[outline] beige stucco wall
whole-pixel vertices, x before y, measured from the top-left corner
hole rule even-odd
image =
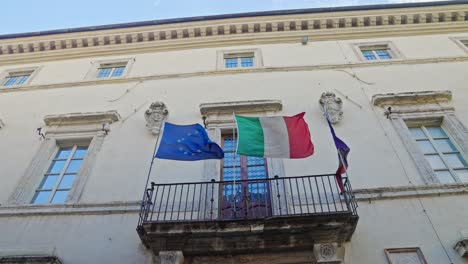
[[[374,94],[425,91],[452,90],[456,115],[464,125],[468,127],[468,97],[466,91],[468,60],[437,62],[437,58],[466,58],[467,53],[452,41],[450,37],[468,37],[467,33],[390,38],[316,42],[312,39],[305,47],[299,43],[238,46],[88,58],[19,65],[0,66],[0,72],[10,69],[38,66],[40,70],[30,84],[32,89],[19,91],[0,89],[0,119],[6,124],[0,131],[0,206],[9,206],[7,201],[43,143],[36,134],[36,128],[44,126],[43,119],[45,115],[116,110],[122,118],[110,126],[110,131],[97,155],[95,164],[85,186],[80,203],[104,203],[140,200],[156,138],[145,129],[144,112],[153,101],[163,101],[169,108],[168,121],[179,124],[202,123],[198,104],[230,101],[280,99],[284,109],[277,115],[292,115],[305,110],[315,148],[314,156],[300,160],[283,160],[286,176],[333,173],[337,166],[336,154],[328,127],[318,107],[318,100],[323,91],[332,91],[344,100],[344,119],[334,127],[338,135],[351,147],[349,174],[354,189],[405,186],[410,182],[422,186],[423,181],[404,145],[381,109],[372,106],[371,99]],[[0,215],[0,252],[41,247],[53,248],[65,263],[145,263],[151,254],[143,248],[135,231],[137,214],[133,211],[123,214],[26,216]],[[385,263],[384,248],[420,246],[429,263],[448,263],[417,198],[366,202],[360,201],[358,227],[351,241],[346,244],[346,263]],[[425,198],[421,200],[454,263],[468,263],[459,257],[452,248],[459,230],[468,228],[466,204],[467,196],[458,196]],[[103,83],[99,82],[79,83],[85,80],[93,62],[121,58],[136,58],[128,77],[169,75],[164,78]],[[240,73],[216,72],[216,55],[218,50],[235,50],[256,49],[261,50],[264,67],[272,70]],[[156,160],[151,180],[158,182],[176,182],[199,181],[203,179],[203,162],[183,162]],[[405,58],[390,65],[360,65],[352,44],[390,40]],[[334,65],[326,68],[306,67],[292,70],[284,67]],[[433,59],[432,61],[404,63],[406,59]],[[177,74],[200,72],[200,75],[186,76]],[[355,63],[352,68],[343,65],[347,63]],[[61,83],[57,88],[46,86]]]

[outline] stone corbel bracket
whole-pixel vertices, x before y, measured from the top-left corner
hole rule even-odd
[[[148,110],[145,111],[144,115],[146,122],[146,126],[147,130],[151,132],[153,135],[157,135],[160,133],[162,122],[166,119],[169,112],[164,102],[158,101],[156,101],[151,104]]]
[[[234,101],[230,102],[208,103],[203,103],[199,106],[201,115],[206,117],[206,125],[215,124],[228,123],[232,124],[234,122],[233,118],[233,114],[258,113],[260,112],[265,113],[271,113],[282,110],[282,104],[281,100],[254,100],[250,101]]]
[[[323,92],[319,100],[319,106],[323,113],[327,112],[330,122],[334,124],[335,124],[342,120],[343,114],[342,108],[343,104],[341,98],[337,97],[336,96],[333,92]]]
[[[70,131],[75,131],[79,127],[82,132],[89,130],[89,132],[97,131],[102,130],[109,133],[109,124],[113,123],[121,119],[121,118],[117,111],[113,110],[112,111],[100,112],[77,113],[73,113],[56,115],[48,115],[44,117],[44,122],[48,128],[46,133],[66,133]]]
[[[372,101],[373,105],[385,108],[391,107],[391,113],[404,113],[410,111],[410,112],[427,111],[432,109],[430,108],[436,108],[439,110],[454,110],[449,104],[452,98],[452,93],[448,90],[444,91],[431,91],[413,92],[399,93],[381,94],[377,94],[372,97]],[[420,106],[425,105],[424,109]],[[435,106],[437,107],[430,107]]]

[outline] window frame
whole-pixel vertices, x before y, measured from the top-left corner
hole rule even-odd
[[[4,71],[0,76],[0,90],[15,88],[18,88],[30,85],[32,79],[36,76],[38,72],[40,67],[30,67],[26,68],[10,69]],[[28,76],[28,78],[23,82],[19,84],[18,84],[16,80],[13,85],[6,85],[8,81],[9,78],[17,77],[21,77],[23,76]]]
[[[84,163],[86,157],[88,153],[90,142],[85,143],[83,142],[76,142],[78,143],[58,144],[57,149],[53,156],[54,157],[49,165],[47,170],[45,174],[43,174],[43,178],[40,183],[37,187],[34,195],[30,203],[33,204],[64,204],[62,203],[54,203],[53,200],[57,191],[68,191],[65,201],[66,202],[75,182],[80,175],[81,169],[85,164]],[[57,157],[61,150],[66,148],[70,148],[72,149],[70,153],[66,159],[61,172],[57,173],[50,173],[49,171],[55,161],[64,160]],[[52,176],[54,175],[58,176],[56,182],[52,188],[41,189],[42,183],[46,177]],[[79,170],[75,172],[71,173],[67,173],[63,170],[67,168],[70,164],[72,160],[81,160],[81,164]],[[73,174],[75,175],[72,184],[69,188],[59,188],[62,180],[66,175],[71,175]],[[50,191],[50,193],[46,203],[36,203],[35,200],[38,193],[45,191]],[[82,158],[74,158],[77,149],[86,147],[86,155]]]
[[[412,128],[421,128],[427,139],[417,139],[412,136],[413,140],[424,157],[426,156],[437,155],[442,161],[444,163],[445,169],[437,169],[432,167],[429,162],[428,162],[433,171],[435,177],[439,182],[443,184],[438,177],[436,172],[441,171],[448,171],[451,175],[453,182],[446,184],[459,183],[465,183],[459,177],[456,172],[458,170],[468,170],[468,166],[457,168],[452,167],[449,163],[445,157],[446,154],[459,154],[463,158],[466,164],[467,159],[465,154],[461,151],[461,147],[458,144],[452,137],[443,124],[443,120],[438,119],[441,120],[437,122],[427,120],[414,121],[409,120],[405,122],[409,130]],[[453,146],[457,149],[454,151],[445,152],[441,151],[435,142],[435,139],[448,139]],[[435,138],[428,132],[427,127],[438,127],[442,129],[446,135],[446,137],[440,138]],[[431,145],[435,152],[431,153],[424,153],[417,143],[419,141],[424,141],[429,141]]]
[[[450,39],[455,42],[455,44],[461,48],[464,52],[468,54],[468,37],[451,37]]]
[[[43,119],[46,125],[44,129],[45,136],[32,160],[27,167],[24,174],[8,199],[7,204],[18,205],[49,206],[57,204],[30,204],[37,190],[61,146],[68,146],[72,144],[89,144],[87,153],[82,162],[82,164],[70,190],[64,204],[77,203],[80,199],[87,181],[92,172],[99,151],[109,130],[103,130],[103,123],[106,128],[112,123],[120,120],[120,116],[117,111],[109,111],[105,112],[79,113],[47,116]]]
[[[360,61],[370,63],[374,63],[390,61],[398,60],[404,58],[403,54],[396,47],[393,42],[389,41],[384,41],[380,42],[374,42],[356,43],[352,43],[352,47],[356,55]],[[381,59],[375,51],[376,50],[387,50],[391,58],[389,59]],[[376,60],[369,60],[364,56],[363,51],[368,51],[371,50]]]
[[[217,63],[216,68],[219,70],[247,70],[252,69],[259,68],[263,67],[263,62],[262,55],[260,49],[245,49],[243,50],[225,50],[217,51]],[[226,67],[225,59],[232,59],[237,57],[237,67]],[[252,58],[252,67],[242,67],[242,58]]]
[[[457,145],[460,152],[466,156],[468,152],[468,130],[460,120],[455,116],[455,109],[450,103],[452,96],[451,91],[426,91],[422,92],[414,92],[391,94],[375,94],[372,99],[373,105],[382,107],[385,112],[381,116],[387,116],[400,139],[402,144],[402,148],[405,149],[413,160],[416,168],[424,184],[432,184],[436,185],[441,184],[410,132],[408,126],[421,125],[421,124],[430,125],[440,125],[451,138],[453,143]]]
[[[91,67],[88,72],[85,76],[85,80],[92,80],[96,81],[101,80],[106,80],[126,78],[129,74],[135,62],[135,58],[125,58],[121,59],[108,60],[96,61],[91,61]],[[111,68],[111,70],[108,75],[109,76],[103,77],[99,77],[100,70],[105,68]],[[123,73],[119,76],[111,76],[116,68],[121,68],[124,67]]]
[[[406,248],[387,248],[384,250],[389,264],[399,264],[392,261],[392,254],[407,253],[413,253],[417,255],[421,264],[427,264],[427,262],[420,248],[418,247],[410,247]]]

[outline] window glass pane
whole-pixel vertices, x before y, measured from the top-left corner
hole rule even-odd
[[[437,139],[436,141],[435,139],[435,144],[439,151],[444,152],[450,152],[457,151],[456,147],[453,144],[449,139]]]
[[[248,167],[247,169],[248,179],[262,179],[266,178],[266,171],[264,166],[255,166],[251,167]]]
[[[426,127],[427,130],[431,136],[431,137],[436,138],[444,138],[448,136],[446,134],[441,127]]]
[[[103,68],[99,69],[97,77],[99,78],[103,78],[108,77],[111,72],[112,68]]]
[[[17,85],[23,85],[25,83],[29,76],[27,75],[23,76],[20,76],[18,80]]]
[[[376,54],[378,55],[380,59],[384,60],[386,59],[390,59],[392,58],[388,50],[387,49],[383,49],[381,50],[375,50]]]
[[[69,191],[56,191],[54,197],[52,199],[51,203],[55,204],[60,203],[64,203],[67,197]]]
[[[235,151],[237,142],[238,141],[231,138],[225,138],[223,144],[224,142],[223,146],[223,150],[226,151]]]
[[[112,73],[112,77],[122,76],[125,69],[125,67],[118,67],[114,68],[114,69]]]
[[[66,161],[61,160],[59,161],[53,161],[49,170],[48,173],[54,174],[55,173],[59,173],[63,170],[64,164],[65,166]]]
[[[247,57],[245,58],[241,58],[241,67],[253,67],[253,57]]]
[[[414,139],[426,139],[426,135],[424,133],[421,128],[409,128],[410,131]]]
[[[15,83],[17,79],[17,77],[7,77],[4,86],[11,86],[15,85]]]
[[[372,51],[368,50],[363,50],[362,53],[366,60],[375,60],[377,59],[373,53]]]
[[[58,175],[46,175],[40,185],[39,189],[53,189],[55,187],[58,177]]]
[[[67,159],[69,157],[72,150],[72,148],[61,148],[58,152],[56,156],[56,159]]]
[[[78,147],[75,152],[73,158],[84,158],[87,152],[88,147]]]
[[[444,157],[448,163],[448,165],[452,168],[458,168],[467,166],[467,165],[462,156],[458,153],[456,154],[444,154]]]
[[[225,156],[223,160],[223,166],[225,167],[234,166],[240,166],[241,160],[241,156],[234,154],[236,153],[230,152],[232,153],[225,153]]]
[[[51,192],[52,191],[39,191],[41,192],[36,192],[36,193],[33,199],[33,204],[43,204],[48,203],[48,199]]]
[[[228,68],[237,68],[238,66],[238,58],[226,58],[225,61],[225,67]]]
[[[422,151],[422,152],[426,154],[427,153],[434,153],[436,152],[434,148],[429,140],[420,140],[422,141],[417,141],[417,143],[419,147]]]
[[[66,171],[66,173],[75,173],[79,171],[82,161],[83,160],[71,160],[69,165]]]
[[[64,175],[60,183],[58,188],[61,189],[70,189],[72,186],[74,179],[76,175],[74,174],[68,174]]]
[[[425,155],[426,158],[430,164],[433,169],[445,169],[446,167],[443,162],[441,158],[437,155]]]
[[[435,171],[435,173],[438,179],[442,184],[455,183],[455,181],[450,172],[448,171]]]
[[[241,179],[241,175],[240,174],[241,170],[240,167],[238,167],[232,168],[227,167],[223,168],[223,180],[228,181],[234,180],[234,176],[236,181]]]
[[[462,182],[467,183],[468,181],[468,169],[465,169],[461,170],[457,170],[455,171],[457,175]]]
[[[265,162],[264,158],[254,157],[247,156],[247,163],[248,167],[250,165],[263,165]]]

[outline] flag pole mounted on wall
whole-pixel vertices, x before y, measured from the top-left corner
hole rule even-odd
[[[347,156],[350,151],[350,149],[341,139],[337,137],[333,128],[329,120],[328,111],[327,107],[325,105],[324,108],[324,115],[328,124],[337,150],[339,161],[339,166],[335,174],[337,183],[342,193],[346,191],[345,190],[341,174],[345,174],[347,179],[348,178],[347,169],[348,167]]]
[[[161,125],[159,132],[156,139],[153,154],[151,160],[150,165],[147,176],[145,187],[142,198],[142,202],[143,202],[145,197],[146,191],[148,189],[148,185],[154,162],[156,153],[158,148],[158,145],[160,138],[161,133],[164,131],[165,121],[165,119],[163,119]],[[151,182],[152,187],[154,183],[155,182]]]

